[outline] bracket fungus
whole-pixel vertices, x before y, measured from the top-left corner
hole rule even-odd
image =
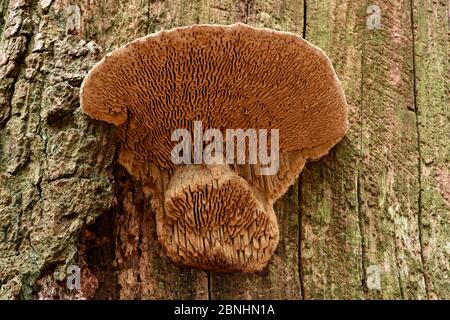
[[[230,26],[198,25],[159,32],[134,41],[110,53],[92,69],[83,82],[80,97],[83,111],[92,117],[116,125],[120,149],[118,160],[136,180],[140,181],[156,212],[158,238],[172,262],[206,270],[230,272],[235,271],[252,272],[260,270],[267,264],[278,243],[279,231],[273,204],[292,185],[308,159],[316,159],[327,153],[347,132],[347,107],[343,91],[330,61],[321,50],[295,34],[251,27],[243,24],[235,24]],[[273,175],[261,175],[262,163],[188,164],[174,164],[170,155],[175,143],[170,139],[174,130],[181,128],[193,133],[195,121],[201,121],[205,129],[216,128],[222,132],[228,129],[279,129],[279,170]]]

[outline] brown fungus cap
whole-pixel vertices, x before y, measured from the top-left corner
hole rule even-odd
[[[124,147],[132,150],[136,157],[148,159],[163,168],[173,167],[169,157],[174,144],[170,139],[172,131],[177,128],[189,128],[189,121],[202,120],[204,128],[231,128],[280,129],[280,148],[282,152],[322,147],[326,151],[345,134],[347,126],[345,97],[330,61],[322,51],[295,34],[255,28],[242,24],[229,26],[200,25],[163,31],[134,41],[108,55],[92,69],[82,85],[81,102],[83,110],[93,118],[110,122],[126,130]]]
[[[118,126],[117,134],[120,141],[120,161],[134,177],[140,180],[153,196],[153,205],[157,213],[158,236],[172,261],[203,269],[226,271],[258,271],[267,263],[278,242],[278,228],[272,206],[294,181],[308,159],[315,159],[325,154],[345,135],[347,128],[347,111],[344,93],[330,61],[322,51],[295,34],[251,27],[240,23],[229,26],[199,25],[162,31],[134,41],[110,53],[89,72],[81,87],[81,104],[84,111],[92,117]],[[280,129],[280,168],[275,176],[261,176],[259,165],[223,165],[221,177],[215,177],[209,166],[176,166],[171,161],[171,151],[174,146],[171,135],[174,130],[184,128],[192,131],[195,120],[202,120],[203,129]]]

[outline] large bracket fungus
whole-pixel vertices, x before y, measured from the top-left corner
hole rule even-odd
[[[347,108],[344,94],[330,61],[322,51],[295,34],[251,27],[241,24],[228,26],[198,25],[159,32],[134,41],[110,53],[92,69],[82,84],[81,103],[83,110],[93,118],[106,121],[117,126],[117,134],[120,144],[119,161],[135,179],[141,182],[156,212],[158,238],[171,260],[187,266],[216,271],[239,271],[250,272],[261,270],[267,263],[277,246],[279,236],[278,225],[272,204],[292,185],[308,159],[316,159],[327,153],[345,134],[347,129]],[[262,164],[174,164],[171,160],[171,152],[175,144],[171,139],[173,131],[181,128],[194,132],[194,121],[202,121],[204,129],[216,128],[223,132],[227,129],[279,129],[279,168],[275,175],[262,175]]]

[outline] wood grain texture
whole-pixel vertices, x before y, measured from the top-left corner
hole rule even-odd
[[[364,8],[361,3],[344,1],[307,1],[307,20],[306,39],[324,50],[330,58],[346,94],[349,111],[349,131],[343,140],[326,156],[317,162],[307,163],[302,173],[301,192],[302,196],[301,207],[302,217],[301,260],[305,290],[304,295],[305,299],[342,298],[351,298],[358,299],[364,297],[363,284],[365,278],[363,268],[364,239],[360,225],[360,204],[358,194],[358,180],[360,171],[361,135],[361,127],[362,45],[365,23],[361,18]]]
[[[379,1],[379,5],[382,13],[382,29],[366,30],[365,35],[365,47],[364,51],[361,118],[362,136],[362,162],[360,178],[361,204],[364,220],[364,235],[366,243],[367,253],[364,257],[367,266],[375,265],[379,267],[381,278],[380,290],[368,290],[368,298],[402,299],[427,297],[421,254],[422,249],[419,237],[419,193],[417,135],[413,86],[414,80],[411,23],[411,7],[409,1],[399,1],[394,4],[387,1]]]
[[[429,297],[433,298],[450,299],[450,267],[449,263],[450,247],[450,147],[450,65],[449,61],[450,51],[450,3],[444,0],[438,1],[427,1],[413,1],[414,7],[413,15],[415,44],[416,102],[416,111],[420,136],[419,144],[420,150],[421,196],[420,200],[421,212],[421,233],[423,252],[424,271],[427,277]]]
[[[345,89],[351,112],[357,110],[350,123],[349,146],[358,148],[354,152],[346,151],[345,141],[336,147],[329,157],[322,160],[315,167],[307,166],[303,173],[302,202],[303,221],[302,256],[306,297],[343,297],[338,288],[347,288],[345,296],[373,298],[428,298],[431,285],[430,269],[439,273],[438,284],[444,279],[448,279],[448,272],[442,272],[448,264],[442,254],[445,244],[441,241],[436,250],[435,242],[448,232],[443,212],[448,215],[448,205],[438,202],[441,214],[434,215],[426,211],[420,191],[421,186],[418,141],[421,129],[448,142],[448,128],[437,128],[430,123],[440,117],[442,123],[448,123],[442,117],[442,108],[431,108],[423,118],[427,125],[417,127],[417,112],[414,92],[415,74],[414,44],[411,27],[411,4],[408,0],[396,4],[379,2],[382,14],[382,29],[366,29],[366,8],[370,3],[363,1],[351,4],[345,1],[331,1],[326,5],[321,2],[308,1],[307,30],[307,40],[318,42],[331,56]],[[307,248],[312,237],[308,237],[308,230],[315,230],[319,239],[332,235],[331,246],[324,246],[324,253],[313,250],[309,256]],[[434,256],[433,266],[428,265],[425,240],[421,239],[426,217],[433,220],[434,231],[426,235],[430,237],[429,255]],[[438,89],[437,93],[422,93],[425,105],[437,98],[446,109],[448,93]],[[435,67],[445,71],[446,62],[436,58],[449,48],[444,47],[445,41],[433,40],[440,44],[436,50]],[[344,281],[338,278],[346,275],[355,257],[358,261],[353,267],[354,274],[348,278],[355,280],[359,268],[361,283]],[[355,219],[343,220],[352,215],[358,220],[360,234],[352,239],[341,230],[356,230]],[[328,195],[328,201],[333,209],[320,210],[327,200],[313,198],[317,191]],[[339,152],[343,152],[336,160],[342,162],[339,167],[323,173]],[[445,155],[448,151],[434,139],[436,154]],[[441,179],[445,178],[445,156],[439,160]],[[334,247],[347,248],[343,243],[353,243],[352,255]],[[344,178],[338,181],[332,180],[339,169],[345,168]],[[381,283],[374,286],[374,273],[379,272]],[[356,201],[356,207],[348,206],[351,201],[340,203],[347,197]],[[359,73],[348,65],[349,61],[356,62]],[[437,181],[428,182],[428,187],[439,188]],[[343,192],[346,180],[349,187],[354,180],[354,188],[348,187],[348,192]],[[340,268],[345,270],[333,278],[333,273]],[[437,7],[431,10],[425,5],[427,12],[437,13]],[[319,221],[318,217],[329,217],[331,212],[331,219]],[[346,156],[353,155],[352,161],[344,160]],[[340,70],[341,60],[348,64]],[[346,256],[348,260],[345,264],[340,263]],[[357,54],[352,56],[351,50],[357,50]],[[353,16],[355,23],[348,25]],[[420,89],[421,78],[417,76]],[[356,170],[352,178],[351,169]],[[347,28],[334,28],[338,25]],[[314,277],[310,278],[309,269]],[[346,72],[350,74],[348,82]],[[338,10],[345,10],[346,15]]]

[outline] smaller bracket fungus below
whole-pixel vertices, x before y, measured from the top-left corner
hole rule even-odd
[[[242,24],[228,26],[198,25],[159,32],[134,41],[110,53],[92,69],[83,82],[81,90],[81,107],[90,117],[116,124],[120,150],[118,160],[136,180],[140,181],[156,212],[158,238],[170,259],[176,263],[205,270],[229,272],[233,271],[252,272],[260,270],[266,265],[276,248],[279,238],[279,231],[273,204],[292,185],[308,159],[316,159],[326,154],[347,132],[347,106],[342,88],[330,61],[321,50],[295,34],[255,28]],[[171,151],[176,143],[170,139],[174,129],[187,129],[192,135],[195,121],[202,121],[204,129],[216,128],[223,132],[227,129],[279,129],[279,168],[275,175],[261,175],[261,162],[247,164],[174,164],[171,160]]]

